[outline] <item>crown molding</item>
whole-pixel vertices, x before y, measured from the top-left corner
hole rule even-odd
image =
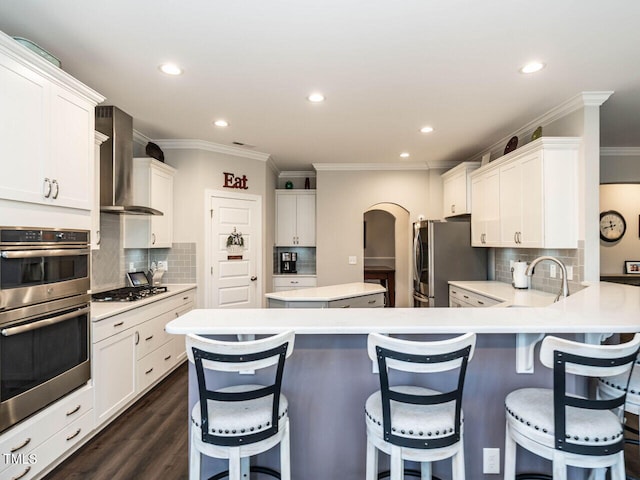
[[[266,162],[271,158],[271,154],[255,151],[251,151],[238,147],[234,147],[196,139],[160,139],[154,141],[163,149],[191,149],[207,151],[236,156]]]
[[[407,171],[424,170],[430,169],[426,162],[415,162],[413,163],[330,163],[316,163],[312,164],[316,171],[399,171],[403,170]]]
[[[150,142],[151,142],[151,139],[142,133],[134,129],[133,132],[133,139],[134,143],[145,146]]]
[[[600,156],[640,156],[640,147],[602,147],[600,150]]]
[[[486,149],[470,158],[469,161],[480,161],[485,154],[492,153],[496,150],[501,151],[512,136],[520,138],[529,138],[535,129],[539,126],[544,126],[556,121],[581,108],[588,106],[601,106],[615,92],[611,91],[586,91],[578,94],[533,120],[518,130],[504,137]]]

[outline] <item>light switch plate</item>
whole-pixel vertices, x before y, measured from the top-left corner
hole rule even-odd
[[[552,278],[556,278],[557,274],[556,269],[556,265],[552,264],[550,266],[550,277]]]
[[[483,448],[483,474],[500,474],[500,448]]]
[[[349,256],[348,258],[348,262],[350,265],[354,265],[357,264],[357,257],[355,256]]]
[[[573,280],[573,266],[568,266],[566,267],[567,275],[567,280]]]

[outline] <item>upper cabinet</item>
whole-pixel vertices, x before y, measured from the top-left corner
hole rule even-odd
[[[469,174],[480,167],[480,162],[464,162],[441,175],[443,182],[443,217],[445,218],[460,215],[471,214],[471,178]]]
[[[577,248],[578,233],[577,220],[577,166],[580,138],[566,137],[542,137],[479,169],[472,174],[472,186],[474,201],[472,208],[472,245],[529,248]]]
[[[93,206],[91,216],[91,248],[95,250],[99,249],[101,241],[100,220],[100,145],[109,138],[107,136],[95,130],[94,135],[94,174],[93,197]]]
[[[314,247],[316,244],[316,192],[313,190],[276,190],[276,246],[301,246]]]
[[[124,230],[124,248],[171,248],[173,239],[173,177],[176,171],[173,167],[151,158],[134,158],[132,203],[136,205],[148,206],[163,212],[162,216],[125,215]]]
[[[0,156],[6,164],[4,173],[0,178],[0,198],[10,200],[78,209],[90,211],[93,207],[94,109],[104,98],[45,60],[0,32],[0,122]]]

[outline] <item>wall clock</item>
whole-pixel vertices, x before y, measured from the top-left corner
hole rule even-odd
[[[614,242],[620,240],[623,236],[626,230],[626,223],[624,217],[618,212],[614,210],[602,211],[600,217],[600,237],[603,241],[610,242]]]

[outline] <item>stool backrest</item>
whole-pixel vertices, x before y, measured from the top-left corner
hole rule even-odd
[[[406,447],[424,449],[440,448],[452,445],[460,440],[461,406],[467,363],[472,357],[475,348],[476,334],[470,333],[443,341],[422,342],[397,339],[374,333],[368,336],[368,352],[371,359],[378,362],[382,404],[384,439],[392,444]],[[435,405],[455,402],[454,432],[450,435],[427,440],[394,435],[391,421],[391,401],[416,405]],[[458,369],[457,387],[450,391],[431,395],[412,394],[395,391],[389,383],[388,369],[392,369],[415,373],[437,373]]]
[[[621,391],[619,397],[603,399],[584,399],[566,391],[567,375],[576,375],[584,377],[603,378],[619,375],[630,376],[640,348],[640,334],[636,334],[631,341],[617,345],[591,345],[550,336],[545,337],[540,348],[540,357],[542,364],[554,370],[554,424],[555,448],[571,453],[600,456],[612,454],[621,451],[624,447],[624,439],[622,434],[618,442],[602,445],[584,445],[573,442],[566,435],[567,429],[566,420],[568,407],[586,410],[610,410],[618,415],[622,423],[620,407],[624,405],[626,398],[626,391]]]
[[[254,443],[275,435],[278,431],[279,404],[285,359],[292,354],[294,343],[294,331],[289,331],[274,336],[253,341],[239,342],[219,341],[192,334],[186,335],[186,348],[189,361],[194,364],[197,376],[200,402],[202,441],[216,445],[233,446]],[[272,396],[271,421],[268,429],[240,436],[220,436],[209,433],[209,400],[220,402],[236,402],[262,398]],[[266,386],[257,386],[243,391],[225,392],[208,390],[204,371],[236,372],[262,369],[277,365],[273,383]]]

